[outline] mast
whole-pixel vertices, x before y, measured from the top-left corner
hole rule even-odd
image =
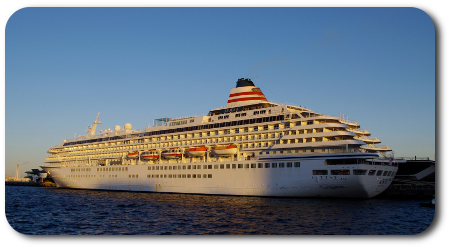
[[[85,131],[88,133],[87,136],[93,136],[95,135],[95,131],[97,126],[97,124],[101,124],[101,121],[98,121],[98,120],[100,113],[99,111],[97,115],[97,116],[95,121],[94,121],[92,126],[88,126],[88,130]]]

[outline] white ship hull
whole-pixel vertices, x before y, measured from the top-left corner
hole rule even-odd
[[[58,187],[69,188],[103,190],[134,191],[203,194],[260,196],[295,197],[344,197],[367,198],[373,197],[384,191],[390,184],[398,167],[383,165],[356,164],[336,165],[324,165],[325,159],[312,159],[304,160],[283,158],[283,161],[266,159],[262,160],[253,160],[226,162],[196,163],[187,163],[127,165],[108,166],[103,168],[109,171],[96,171],[104,169],[93,166],[89,167],[61,167],[43,166],[42,168],[50,173]],[[391,171],[390,176],[364,175],[354,175],[353,170],[374,170]],[[284,168],[264,168],[266,162],[271,166],[273,162],[278,163],[284,163]],[[350,175],[331,175],[333,170],[348,170]],[[326,170],[328,175],[313,175],[313,170]],[[300,162],[300,167],[285,167],[289,161],[293,163]],[[180,166],[181,170],[168,170],[169,166]],[[164,167],[156,171],[156,166]],[[192,169],[194,165],[200,169]],[[262,165],[263,169],[257,167]],[[191,169],[187,169],[189,164]],[[184,165],[186,169],[182,169]]]

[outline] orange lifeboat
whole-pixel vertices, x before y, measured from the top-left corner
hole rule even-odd
[[[213,148],[215,155],[220,156],[231,156],[237,153],[237,148],[236,146],[231,144],[231,145],[224,147],[226,146],[218,146]]]
[[[166,158],[167,159],[178,159],[182,158],[182,156],[183,152],[179,149],[169,149],[171,150],[166,150],[161,153],[162,157]]]
[[[127,155],[128,158],[133,159],[138,158],[139,156],[139,152],[137,151],[133,151],[135,152],[129,152]]]
[[[197,147],[195,148],[191,148],[187,149],[187,152],[190,156],[195,157],[200,156],[204,156],[206,153],[207,149],[204,147]]]
[[[141,158],[143,159],[150,160],[154,160],[159,159],[159,156],[157,152],[155,151],[147,151],[149,152],[145,152],[141,154]]]

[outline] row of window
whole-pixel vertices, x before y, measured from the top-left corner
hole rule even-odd
[[[276,153],[283,154],[285,152],[289,154],[290,153],[297,153],[301,152],[306,153],[307,151],[314,152],[316,151],[314,150],[319,150],[321,149],[300,149],[302,150],[295,149],[297,150],[287,150],[271,151],[273,155],[274,154],[278,154]],[[262,152],[262,151],[258,154],[262,155],[263,154],[270,154],[270,151]],[[329,152],[334,152],[334,148],[329,148],[331,149],[328,149]],[[321,151],[324,152],[325,152],[328,150],[323,148],[322,147]]]
[[[149,174],[148,173],[147,178],[212,178],[212,174]],[[137,174],[136,177],[137,179]]]
[[[280,116],[275,116],[260,118],[258,118],[243,120],[210,124],[203,125],[172,129],[157,131],[141,133],[140,136],[142,137],[147,136],[151,136],[165,134],[192,131],[200,130],[217,128],[233,126],[244,125],[258,123],[278,121],[284,121],[284,115],[278,115]],[[65,143],[63,146],[98,142],[112,140],[116,140],[126,138],[119,136],[112,137],[107,137],[89,140],[80,141],[72,142]]]
[[[101,168],[97,168],[97,171],[128,171],[128,167],[99,167]]]
[[[375,176],[373,175],[380,176],[390,176],[394,177],[395,176],[395,172],[394,171],[372,170],[354,169],[356,170],[353,170],[353,175],[364,175]],[[330,170],[330,175],[350,175],[350,170]],[[314,175],[328,175],[328,170],[313,170],[312,173]]]
[[[275,168],[280,167],[278,168],[291,167],[300,167],[300,162],[289,162],[285,163],[284,162],[280,163],[272,163],[270,166],[270,163],[261,163],[255,164],[257,163],[249,164],[223,164],[217,165],[219,164],[211,165],[189,165],[167,166],[148,166],[148,170],[170,170],[203,169],[221,169],[252,168]],[[128,171],[128,167],[122,167],[108,166],[106,167],[101,167],[97,168],[97,171]],[[90,171],[92,168],[73,168],[70,172],[81,171]]]
[[[82,171],[91,171],[91,168],[75,168],[71,169],[71,172]]]
[[[296,167],[300,167],[300,162],[282,162],[280,163],[267,163],[239,164],[228,164],[202,165],[189,165],[167,166],[148,166],[148,170],[184,170],[189,169],[187,170],[194,169],[225,169],[248,168],[273,168]]]

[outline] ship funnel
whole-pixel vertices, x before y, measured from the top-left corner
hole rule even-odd
[[[259,103],[268,102],[261,90],[257,87],[254,84],[250,79],[240,78],[236,83],[236,87],[231,90],[227,105],[227,107],[234,107],[252,104]]]

